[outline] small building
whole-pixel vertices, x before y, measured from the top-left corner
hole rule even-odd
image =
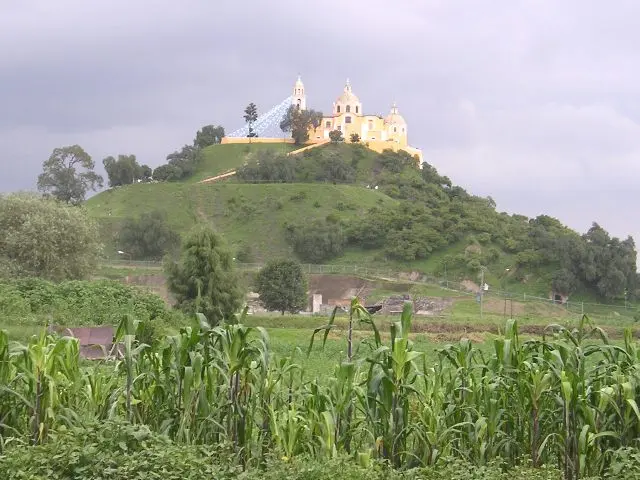
[[[117,345],[114,349],[114,328],[111,326],[89,327],[73,327],[51,326],[49,330],[56,334],[70,336],[78,339],[79,343],[80,357],[86,359],[92,360],[109,358],[111,356],[120,356],[122,353],[121,345]]]

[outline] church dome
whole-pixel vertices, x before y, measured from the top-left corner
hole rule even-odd
[[[345,85],[343,93],[340,95],[336,101],[337,104],[358,104],[360,103],[359,99],[352,91],[351,85],[349,80],[347,79],[346,85]]]
[[[406,126],[406,122],[402,115],[398,114],[398,109],[395,103],[394,103],[389,114],[385,119],[385,123],[389,125]]]

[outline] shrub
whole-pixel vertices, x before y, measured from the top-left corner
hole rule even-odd
[[[164,302],[158,295],[146,292],[139,288],[111,280],[83,281],[68,281],[55,284],[45,280],[32,278],[0,282],[0,315],[47,315],[56,323],[69,323],[76,325],[91,325],[116,324],[124,313],[132,313],[141,320],[154,320],[165,316],[167,312]]]
[[[286,226],[287,234],[287,241],[292,245],[295,252],[302,260],[312,263],[319,263],[336,257],[342,255],[346,241],[345,237],[340,226],[321,221],[317,221],[308,224],[298,225],[290,225]]]
[[[126,219],[120,230],[118,240],[118,245],[133,258],[138,259],[160,259],[166,254],[176,249],[180,243],[180,236],[168,226],[166,213],[158,211],[154,211],[149,213],[144,213],[139,217]]]

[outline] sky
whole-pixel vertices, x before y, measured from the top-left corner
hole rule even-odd
[[[328,113],[348,77],[366,113],[387,113],[394,100],[408,123],[409,143],[423,150],[424,160],[474,194],[493,197],[499,210],[533,216],[547,213],[582,233],[595,221],[618,237],[630,235],[640,242],[640,218],[634,207],[640,192],[640,33],[640,3],[636,0],[493,0],[484,3],[465,0],[328,0],[232,0],[125,0],[0,0],[0,192],[34,189],[42,164],[54,148],[79,143],[100,166],[104,156],[134,153],[140,162],[155,166],[165,162],[166,155],[192,141],[197,130],[205,124],[222,124],[228,132],[243,126],[242,111],[251,100],[264,112],[288,96],[299,73],[303,78],[309,107]]]

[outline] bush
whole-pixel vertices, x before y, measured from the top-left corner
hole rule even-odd
[[[96,224],[90,219],[83,208],[71,206],[51,199],[47,199],[29,194],[13,194],[6,196],[0,195],[0,273],[13,277],[19,276],[24,277],[37,276],[54,280],[76,279],[88,276],[95,266],[101,248]]]
[[[505,471],[495,463],[485,466],[476,466],[463,461],[445,461],[434,467],[402,471],[393,471],[383,465],[372,462],[365,468],[350,458],[341,457],[325,460],[313,460],[306,458],[282,459],[270,458],[262,468],[250,467],[243,470],[229,448],[223,445],[179,445],[161,435],[153,433],[144,425],[133,425],[120,421],[109,420],[102,423],[89,423],[85,428],[75,428],[59,432],[54,440],[41,446],[11,446],[0,459],[0,471],[4,472],[3,480],[79,480],[83,479],[102,480],[145,480],[154,478],[182,480],[201,479],[229,480],[233,479],[256,480],[324,480],[334,478],[351,480],[560,480],[561,474],[557,469],[546,467],[535,469],[524,466]],[[638,472],[637,450],[628,449],[623,455],[614,455],[621,460],[613,478],[630,479]],[[626,470],[630,464],[633,471]]]
[[[319,263],[336,257],[342,255],[346,241],[345,237],[340,226],[335,224],[330,224],[325,221],[317,221],[309,224],[297,225],[290,225],[286,226],[287,234],[287,241],[292,245],[295,252],[302,260],[311,263]]]
[[[55,283],[40,279],[20,279],[0,283],[0,314],[6,316],[47,315],[55,323],[74,325],[90,325],[117,324],[124,313],[133,313],[139,320],[155,320],[166,316],[167,312],[164,302],[159,296],[113,280],[85,281],[70,281]]]
[[[126,219],[120,230],[118,240],[118,245],[133,258],[138,259],[160,259],[166,254],[176,249],[180,243],[180,236],[168,226],[166,213],[158,211],[154,211],[150,213],[144,213],[139,217],[135,219],[132,218]]]

